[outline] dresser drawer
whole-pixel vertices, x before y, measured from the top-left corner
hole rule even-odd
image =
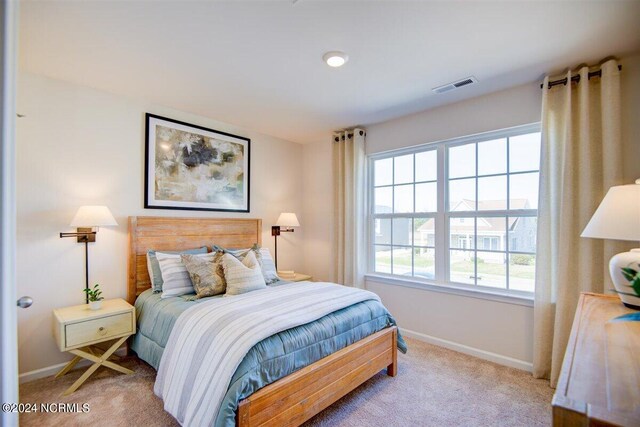
[[[83,322],[65,325],[66,348],[81,346],[87,344],[98,341],[102,341],[129,333],[133,333],[133,324],[132,313],[130,312],[96,319]]]

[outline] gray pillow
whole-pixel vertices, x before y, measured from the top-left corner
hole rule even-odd
[[[147,265],[153,292],[158,293],[162,292],[163,281],[159,264],[155,254],[158,252],[169,254],[203,254],[208,252],[208,248],[204,245],[203,247],[179,251],[161,251],[149,250],[147,253]]]

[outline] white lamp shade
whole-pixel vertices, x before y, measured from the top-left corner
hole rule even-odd
[[[285,227],[296,227],[300,226],[300,224],[295,213],[281,213],[276,223],[276,226]]]
[[[603,239],[622,240],[640,241],[640,184],[627,185],[611,187],[582,233],[581,237],[599,238]]]
[[[71,222],[70,226],[77,227],[88,227],[111,226],[116,226],[118,225],[110,210],[105,206],[81,206]]]

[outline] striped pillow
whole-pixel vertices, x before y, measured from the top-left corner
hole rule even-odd
[[[155,250],[149,250],[147,253],[147,266],[150,279],[154,293],[158,293],[162,292],[162,288],[163,282],[158,260],[157,259],[155,254],[159,252]],[[179,251],[161,251],[162,253],[177,254],[205,254],[209,251],[205,245],[203,247]]]
[[[271,284],[276,282],[280,280],[277,274],[274,260],[273,259],[268,248],[262,247],[260,249],[261,259],[261,263],[263,275],[267,284]]]
[[[194,293],[194,288],[187,270],[181,258],[181,254],[156,253],[156,257],[159,263],[160,268],[163,281],[161,298],[165,298]],[[206,254],[198,254],[193,256],[208,260],[214,258],[215,253],[210,253]]]
[[[222,259],[222,262],[225,274],[226,286],[226,292],[224,296],[237,295],[256,290],[267,288],[260,266],[253,251],[249,251],[242,261],[229,253],[225,253]]]

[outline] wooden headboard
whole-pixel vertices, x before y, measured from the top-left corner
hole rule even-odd
[[[231,248],[249,248],[255,243],[261,245],[262,229],[262,219],[246,219],[234,218],[230,219],[212,218],[184,218],[131,216],[129,220],[128,294],[126,299],[132,304],[143,291],[151,287],[147,266],[146,256],[147,250],[180,250],[206,246],[210,249],[213,244]]]

